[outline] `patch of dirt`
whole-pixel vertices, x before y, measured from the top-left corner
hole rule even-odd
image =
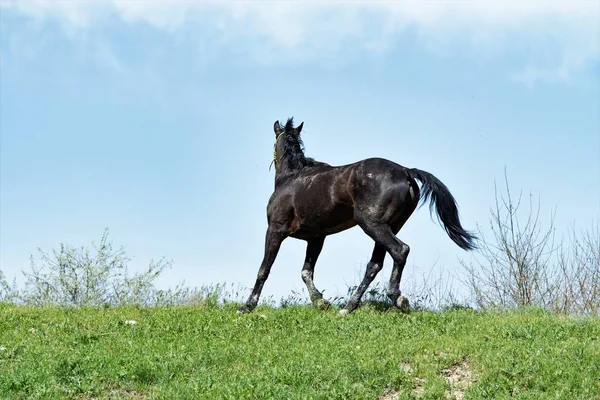
[[[476,379],[471,371],[468,359],[464,359],[441,372],[451,388],[450,391],[445,393],[444,400],[448,400],[453,398],[457,400],[464,400],[464,393],[471,384],[476,381]],[[413,390],[413,395],[417,398],[421,397],[424,393],[425,379],[418,376],[414,378],[416,383],[415,387]],[[400,395],[400,391],[389,391],[377,399],[379,400],[397,400]],[[414,371],[409,363],[403,363],[400,368],[407,374],[411,375]],[[443,353],[443,357],[447,356]]]
[[[379,396],[379,400],[397,400],[399,397],[399,392],[395,391],[388,393],[380,397]]]
[[[413,394],[415,397],[419,397],[423,394],[424,390],[424,384],[425,380],[419,377],[415,377],[416,385],[415,389],[413,390]],[[378,398],[378,400],[396,400],[399,398],[400,392],[398,391],[391,391]],[[413,374],[413,369],[409,363],[405,363],[401,365],[401,369],[407,374]]]
[[[449,383],[451,387],[450,393],[446,393],[445,399],[451,399],[453,395],[456,400],[463,400],[464,396],[464,391],[476,380],[470,368],[469,359],[465,359],[460,362],[453,365],[449,368],[442,371],[445,378]]]
[[[424,389],[425,379],[418,377],[415,378],[417,384],[414,390],[413,391],[413,395],[416,397],[420,397],[424,393]]]

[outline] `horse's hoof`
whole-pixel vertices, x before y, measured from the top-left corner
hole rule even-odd
[[[316,307],[320,310],[326,310],[330,308],[331,303],[325,299],[322,298],[317,300],[314,303]]]
[[[402,296],[400,296],[396,301],[396,306],[400,311],[404,313],[408,313],[410,310],[410,305],[409,301],[406,297]]]
[[[347,315],[348,313],[349,315],[349,310],[345,309],[341,309],[339,312],[340,316],[343,317]]]
[[[244,306],[242,306],[237,309],[237,313],[239,314],[248,313],[251,311],[245,304]]]

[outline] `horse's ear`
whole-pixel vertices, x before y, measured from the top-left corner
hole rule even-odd
[[[278,120],[274,122],[274,131],[277,136],[283,131],[283,130]]]
[[[296,130],[299,135],[302,130],[304,122],[301,122],[303,123],[299,123],[301,124],[297,126],[296,129]]]

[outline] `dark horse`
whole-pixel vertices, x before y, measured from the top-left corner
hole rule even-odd
[[[343,315],[356,309],[364,293],[383,266],[385,254],[389,253],[394,262],[386,293],[395,306],[403,310],[408,309],[408,300],[402,296],[399,287],[402,274],[409,252],[409,246],[397,238],[397,234],[416,208],[420,199],[424,202],[431,198],[430,213],[434,204],[446,232],[459,247],[466,250],[474,250],[476,237],[462,228],[455,200],[445,185],[432,174],[415,168],[408,168],[382,158],[371,158],[342,166],[332,166],[305,156],[300,135],[304,123],[293,127],[293,118],[289,118],[283,128],[277,120],[274,124],[275,140],[274,149],[275,187],[267,206],[268,227],[265,239],[264,257],[260,266],[255,284],[246,304],[239,308],[238,312],[249,312],[256,307],[263,287],[283,241],[287,236],[307,241],[306,255],[301,275],[313,303],[325,308],[329,305],[313,282],[314,269],[326,236],[340,232],[358,225],[375,243],[370,261],[367,265],[364,278],[347,304],[339,313]],[[421,181],[421,192],[415,180]]]

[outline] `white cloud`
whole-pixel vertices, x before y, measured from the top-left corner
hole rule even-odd
[[[394,46],[395,41],[403,34],[412,33],[428,49],[441,54],[452,54],[459,44],[462,54],[487,59],[517,54],[523,59],[522,70],[513,72],[513,79],[532,83],[537,80],[568,81],[579,71],[599,59],[600,37],[600,1],[547,1],[417,1],[413,0],[357,2],[319,1],[238,1],[234,2],[150,1],[115,0],[103,2],[48,1],[13,1],[3,6],[41,22],[48,19],[58,19],[69,34],[100,25],[105,19],[117,17],[128,24],[145,24],[167,33],[177,34],[183,28],[197,32],[198,41],[215,46],[240,46],[258,62],[273,63],[284,58],[290,60],[316,60],[349,48],[363,52],[384,53]]]

